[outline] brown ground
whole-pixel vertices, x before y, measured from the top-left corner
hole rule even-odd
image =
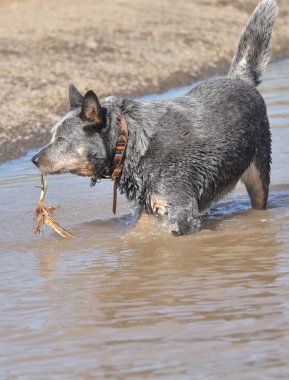
[[[225,73],[234,54],[241,30],[256,4],[257,0],[93,0],[80,1],[74,0],[20,0],[14,1],[0,0],[0,81],[1,95],[0,110],[1,114],[0,129],[0,161],[21,155],[29,148],[41,145],[48,139],[49,130],[67,104],[67,88],[70,83],[76,84],[81,90],[94,89],[99,96],[112,94],[133,95],[162,90],[169,87],[189,83],[195,80],[214,73]],[[274,51],[273,59],[289,56],[289,11],[288,0],[279,0],[280,11],[273,42]]]

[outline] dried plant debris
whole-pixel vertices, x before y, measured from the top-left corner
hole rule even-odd
[[[55,211],[57,207],[49,206],[44,203],[44,199],[47,191],[47,180],[46,175],[42,173],[41,176],[41,189],[42,189],[39,202],[35,211],[35,233],[40,233],[44,224],[45,224],[52,229],[59,235],[65,238],[73,238],[74,236],[69,232],[63,228],[56,222],[55,217]]]

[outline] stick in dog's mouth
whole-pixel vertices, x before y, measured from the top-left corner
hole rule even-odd
[[[41,193],[39,201],[36,209],[34,215],[35,229],[35,233],[40,233],[44,224],[45,224],[56,232],[59,236],[66,238],[73,238],[74,236],[68,231],[63,228],[56,222],[55,217],[55,211],[57,207],[50,206],[45,204],[44,200],[47,190],[47,180],[46,176],[43,172],[41,175]]]

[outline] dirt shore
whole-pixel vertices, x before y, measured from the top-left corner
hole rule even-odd
[[[67,106],[67,88],[70,83],[77,85],[81,91],[94,89],[100,97],[115,94],[131,96],[160,91],[173,86],[187,84],[203,77],[217,73],[225,73],[234,55],[241,31],[258,0],[176,0],[104,0],[100,1],[88,0],[83,3],[75,0],[21,0],[16,1],[0,0],[0,86],[1,90],[0,153],[0,162],[23,154],[29,148],[39,146],[47,140],[52,125]],[[273,60],[289,56],[289,13],[288,0],[279,0],[279,18],[274,32],[273,45]]]

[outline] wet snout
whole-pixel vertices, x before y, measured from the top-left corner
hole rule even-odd
[[[38,154],[36,154],[32,157],[31,161],[32,161],[34,165],[38,167],[39,165],[39,158]]]
[[[49,154],[49,152],[48,147],[45,147],[37,153],[31,158],[32,163],[42,171],[45,172],[50,173],[48,172],[53,171],[55,162],[53,162],[52,157],[53,159],[53,155]]]
[[[47,174],[54,174],[63,171],[64,167],[61,157],[58,153],[57,155],[52,145],[48,145],[34,155],[31,159],[31,160],[36,167]]]

